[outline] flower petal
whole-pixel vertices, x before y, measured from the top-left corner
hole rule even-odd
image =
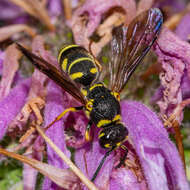
[[[183,17],[181,21],[177,27],[175,31],[176,35],[178,35],[181,39],[186,41],[188,39],[188,35],[190,34],[189,30],[190,32],[190,24],[189,19],[190,21],[190,17],[189,13],[187,14]]]
[[[67,105],[68,101],[65,93],[63,98],[62,90],[53,82],[51,81],[50,80],[47,86],[47,93],[46,104],[44,114],[45,123],[44,126],[45,126],[51,123],[60,113],[64,111],[65,105]],[[63,119],[62,119],[58,121],[51,127],[46,131],[47,136],[65,153],[68,157],[70,156],[70,152],[67,150],[65,142],[64,130]],[[47,145],[47,151],[48,163],[59,168],[68,168],[68,167],[49,145]],[[57,186],[52,182],[47,182],[47,180],[45,180],[44,184],[44,188],[48,189],[52,186]],[[46,187],[48,186],[49,188]]]
[[[93,142],[90,143],[83,148],[76,150],[75,157],[75,162],[76,164],[87,177],[88,175],[90,180],[91,179],[98,166],[106,151],[100,147],[98,140],[98,132],[97,129],[94,133],[94,137]],[[114,160],[114,155],[113,153],[109,155],[103,165],[95,180],[95,183],[99,189],[109,189],[109,182],[111,173],[113,168]]]
[[[157,45],[154,46],[155,53],[158,55],[159,61],[162,65],[162,69],[165,71],[160,74],[161,84],[164,89],[163,92],[163,96],[161,100],[157,102],[160,108],[160,110],[161,114],[165,114],[170,115],[173,110],[182,100],[182,94],[181,81],[186,73],[189,79],[190,57],[190,45],[186,42],[185,42],[180,39],[174,34],[172,32],[165,28],[163,28],[158,40],[157,41]]]
[[[144,173],[146,179],[150,190],[165,189],[170,189],[175,190],[180,189],[187,190],[189,189],[183,166],[181,161],[177,150],[173,143],[169,140],[168,135],[162,124],[154,112],[153,112],[143,105],[139,103],[135,102],[129,102],[123,101],[121,105],[122,105],[122,113],[123,121],[126,125],[129,131],[129,135],[132,140],[133,144],[142,166]]]
[[[29,79],[28,79],[23,82],[19,84],[11,90],[9,94],[0,102],[0,140],[4,136],[8,127],[8,126],[10,123],[16,116],[17,115],[24,104],[26,100],[28,93],[31,80]]]

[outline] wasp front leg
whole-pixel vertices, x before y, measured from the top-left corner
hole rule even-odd
[[[68,108],[61,113],[61,114],[56,117],[54,121],[52,121],[49,125],[45,127],[46,130],[51,127],[54,123],[58,121],[64,116],[65,116],[66,113],[70,112],[74,112],[82,110],[84,107],[82,106],[78,106],[80,107],[72,107]]]

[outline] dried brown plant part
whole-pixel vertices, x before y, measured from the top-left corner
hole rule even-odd
[[[80,189],[80,182],[78,178],[73,172],[68,169],[64,170],[47,164],[39,161],[35,159],[29,158],[28,157],[13,153],[1,148],[0,149],[0,154],[13,158],[31,166],[33,168],[37,170],[45,176],[46,176],[50,179],[56,184],[65,189],[74,189],[74,187]],[[95,190],[97,188],[91,188]]]
[[[24,143],[22,142],[26,141],[26,139],[30,136],[37,130],[34,129],[36,128],[32,126],[34,125],[30,126],[30,127],[23,136],[19,139],[19,143]]]
[[[39,125],[40,124],[43,122],[43,117],[41,115],[40,111],[45,105],[45,101],[40,97],[34,97],[36,98],[29,99],[22,109],[20,113],[18,114],[14,120],[10,125],[8,131],[11,132],[14,130],[15,126],[19,127],[21,131],[22,129],[22,125],[26,124],[27,121],[31,113],[34,112],[34,113],[36,117],[36,121]]]
[[[127,168],[127,169],[131,170],[131,171],[136,177],[138,182],[141,183],[142,180],[144,180],[144,176],[142,176],[142,169],[140,165],[140,163],[138,159],[134,154],[132,157],[126,159],[125,163]]]
[[[50,18],[48,15],[48,13],[46,9],[46,5],[47,4],[43,3],[47,1],[33,0],[9,0],[12,2],[23,9],[29,14],[34,17],[38,19],[43,23],[46,25],[49,30],[54,31],[55,29],[54,25],[51,23]]]
[[[91,190],[97,190],[97,189],[93,183],[77,168],[70,159],[66,157],[64,153],[55,145],[51,139],[49,139],[38,125],[36,125],[36,128],[38,132],[42,137],[51,147],[61,158],[70,168],[75,174],[75,175],[79,177],[82,182]]]
[[[43,118],[40,112],[41,109],[45,106],[45,102],[42,98],[38,97],[34,98],[30,100],[29,101],[23,108],[21,112],[25,117],[22,118],[26,121],[29,117],[29,116],[32,112],[34,113],[36,117],[35,124],[41,125],[43,122]],[[26,132],[20,139],[19,142],[21,143],[25,141],[30,135],[34,133],[35,129],[32,125],[31,126]]]
[[[112,36],[112,30],[113,28],[118,26],[125,22],[126,18],[126,15],[122,13],[116,12],[115,12],[106,19],[103,23],[99,25],[96,31],[97,35],[99,35],[101,37],[100,41],[96,43],[92,43],[92,51],[95,56],[97,56],[102,48],[111,40]]]
[[[11,88],[12,83],[16,72],[18,70],[19,64],[18,60],[20,59],[21,55],[21,54],[16,47],[15,44],[13,44],[8,47],[5,52],[5,58],[3,62],[3,67],[2,78],[0,84],[0,100],[4,98],[9,92]]]
[[[30,27],[24,24],[14,24],[12,25],[11,25],[3,27],[0,28],[0,42],[4,41],[5,40],[6,40],[11,37],[15,34],[19,33],[20,32],[25,32],[30,36],[33,38],[36,34],[36,32]]]
[[[62,2],[64,9],[64,13],[67,20],[71,19],[72,15],[71,1],[69,0],[62,0]]]
[[[179,23],[183,17],[183,16],[189,12],[190,12],[190,3],[189,3],[186,8],[182,11],[174,15],[164,22],[164,25],[171,30],[174,30]]]
[[[183,114],[182,112],[185,107],[190,104],[190,99],[186,99],[179,104],[177,106],[173,112],[168,119],[166,116],[163,116],[164,124],[165,127],[173,128],[175,133],[175,138],[178,150],[182,160],[184,167],[184,169],[186,169],[185,158],[184,154],[184,150],[183,143],[182,144],[183,137],[180,130],[181,116]]]
[[[140,0],[137,6],[137,15],[146,10],[150,9],[154,3],[156,1],[154,0]]]

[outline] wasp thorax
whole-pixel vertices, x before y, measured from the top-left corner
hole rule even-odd
[[[121,123],[113,123],[106,127],[101,130],[99,136],[99,142],[101,147],[106,148],[111,148],[115,146],[115,147],[120,146],[122,142],[124,142],[128,134],[128,131],[126,127]]]

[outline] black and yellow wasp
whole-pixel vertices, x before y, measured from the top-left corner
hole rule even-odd
[[[119,26],[113,30],[113,38],[111,44],[112,56],[111,56],[109,65],[110,81],[109,88],[105,86],[102,82],[99,82],[99,76],[101,72],[101,64],[84,48],[77,45],[72,45],[64,46],[59,53],[58,60],[60,65],[61,71],[43,59],[33,54],[17,43],[18,47],[22,52],[40,71],[44,73],[66,91],[81,103],[81,106],[68,108],[55,119],[48,127],[49,127],[55,122],[64,116],[66,112],[73,111],[84,110],[89,118],[89,122],[86,129],[86,138],[88,141],[90,137],[89,135],[90,127],[94,124],[101,129],[99,133],[99,142],[101,147],[108,149],[107,153],[106,153],[94,174],[91,180],[94,181],[106,158],[110,153],[118,147],[124,148],[123,143],[127,140],[128,132],[127,127],[122,122],[120,106],[120,95],[130,77],[137,67],[142,61],[145,56],[149,51],[151,47],[157,38],[163,21],[163,17],[161,11],[157,7],[144,12],[139,15],[130,23],[128,27],[124,26]],[[127,154],[127,148],[126,150],[126,156]]]

